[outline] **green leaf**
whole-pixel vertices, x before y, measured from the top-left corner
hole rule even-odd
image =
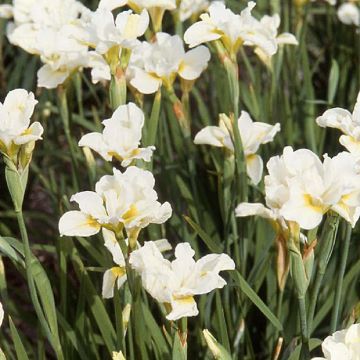
[[[339,66],[336,60],[332,58],[332,64],[329,77],[329,82],[328,80],[329,85],[328,89],[327,98],[329,104],[333,104],[334,99],[337,91],[339,80]]]
[[[187,216],[183,216],[185,220],[193,229],[199,236],[204,242],[210,250],[211,251],[216,253],[220,253],[223,251],[223,247],[219,244],[214,241],[200,226],[189,217]]]
[[[19,334],[10,316],[9,317],[9,322],[12,340],[13,340],[15,351],[18,359],[23,360],[28,360],[28,358],[26,350],[23,344]]]
[[[177,331],[176,330],[174,337],[173,347],[172,354],[172,360],[186,360],[187,358],[187,344],[186,342],[183,344],[180,338],[179,332]]]
[[[237,285],[252,302],[264,315],[279,331],[283,331],[283,326],[277,318],[273,313],[268,307],[254,291],[238,271],[230,271],[230,275]]]

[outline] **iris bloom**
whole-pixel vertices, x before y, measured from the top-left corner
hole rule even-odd
[[[261,144],[265,144],[272,141],[276,133],[280,131],[280,124],[278,123],[273,126],[262,122],[254,122],[246,111],[242,111],[238,121],[238,125],[240,136],[241,137],[246,161],[248,175],[254,184],[258,184],[261,180],[263,169],[263,162],[261,157],[256,154]],[[221,114],[219,120],[219,126],[209,126],[204,128],[196,135],[194,140],[195,144],[206,144],[218,147],[223,147],[234,153],[233,136],[232,132],[233,126],[230,119],[225,114]]]
[[[182,39],[178,35],[172,36],[166,33],[157,33],[155,43],[142,42],[134,49],[130,61],[128,75],[130,79],[130,84],[143,94],[150,94],[156,92],[162,85],[171,86],[175,80],[178,74],[182,79],[191,81],[197,79],[207,66],[210,59],[210,52],[206,47],[200,46],[192,50],[185,52]]]
[[[35,122],[30,125],[30,119],[33,113],[35,105],[37,104],[33,93],[22,89],[16,89],[8,93],[3,103],[0,103],[0,152],[12,159],[17,156],[22,147],[33,144],[37,140],[42,139],[43,128],[39,122]]]
[[[280,25],[280,15],[276,14],[272,16],[265,15],[261,18],[260,22],[263,27],[263,31],[268,32],[269,36],[274,39],[278,47],[285,45],[298,45],[298,42],[296,38],[293,34],[285,32],[278,35],[278,29]],[[254,51],[258,56],[267,66],[271,66],[271,56],[260,47],[256,46]],[[247,43],[251,45],[251,42]]]
[[[125,282],[127,278],[126,273],[126,265],[124,257],[118,241],[115,235],[112,231],[103,228],[102,230],[105,246],[109,251],[112,255],[113,261],[116,265],[110,269],[106,270],[103,277],[102,292],[103,298],[112,298],[114,295],[114,291],[115,285],[119,290]],[[158,240],[153,242],[161,252],[171,250],[171,246],[166,239]],[[127,240],[124,241],[128,242]]]
[[[336,108],[330,109],[324,112],[324,114],[316,119],[317,124],[322,127],[329,127],[338,129],[344,134],[340,137],[339,141],[346,149],[357,157],[360,157],[360,91],[352,114],[347,110],[340,108]]]
[[[71,201],[75,201],[79,206],[80,210],[69,211],[62,216],[59,222],[59,230],[61,235],[72,236],[89,236],[97,234],[102,227],[113,231],[116,233],[125,229],[129,238],[136,238],[140,230],[152,223],[160,224],[165,222],[171,215],[172,211],[170,204],[166,202],[162,204],[157,201],[158,196],[154,189],[155,181],[154,177],[151,172],[143,170],[133,166],[129,166],[124,173],[114,168],[114,174],[103,176],[97,183],[95,187],[95,192],[89,191],[79,192],[71,197]]]
[[[84,135],[79,142],[79,146],[87,146],[100,154],[105,160],[110,161],[114,158],[120,161],[123,167],[129,166],[134,159],[141,159],[145,161],[150,161],[155,146],[150,146],[146,148],[139,148],[144,122],[144,115],[141,109],[133,103],[128,104],[120,106],[113,114],[111,118],[103,121],[104,127],[103,133],[92,133]]]
[[[334,359],[349,360],[358,360],[360,357],[360,324],[353,324],[347,329],[335,332],[335,333],[325,339],[322,344],[322,349],[325,357],[317,357],[311,359],[313,360],[330,360]]]
[[[239,216],[245,216],[246,212],[259,215],[264,217],[277,219],[282,218],[286,220],[298,223],[301,228],[308,230],[312,229],[319,225],[324,214],[330,210],[336,212],[354,227],[360,215],[360,176],[358,170],[358,163],[355,157],[347,152],[343,152],[332,158],[325,156],[324,163],[313,153],[309,150],[303,149],[293,151],[291,147],[286,147],[281,157],[277,156],[270,159],[267,165],[269,173],[265,178],[266,205],[270,208],[270,212],[260,205],[241,204],[237,211]]]
[[[164,303],[172,309],[166,317],[169,320],[176,320],[183,317],[196,316],[198,311],[194,296],[208,293],[217,288],[223,288],[226,284],[225,280],[219,276],[219,272],[225,270],[232,270],[236,267],[233,261],[227,254],[210,254],[196,261],[193,258],[195,254],[191,247],[188,243],[182,243],[177,245],[175,251],[175,259],[171,262],[163,257],[159,250],[153,242],[147,242],[143,247],[132,252],[130,256],[130,264],[141,277],[143,286],[151,296],[161,303]]]
[[[354,3],[350,2],[348,2],[340,5],[337,11],[337,15],[340,21],[345,24],[348,25],[354,25],[358,27],[360,26],[360,10],[358,6]]]
[[[245,45],[254,46],[270,57],[276,53],[277,49],[277,43],[275,37],[265,28],[263,24],[251,15],[251,10],[256,6],[255,2],[250,1],[245,9],[239,14],[234,14],[231,10],[226,8],[222,2],[216,1],[209,6],[208,13],[200,16],[201,21],[194,24],[185,32],[184,38],[186,43],[193,47],[211,41],[220,40],[225,48],[231,55],[235,55],[241,46]]]
[[[16,0],[12,9],[14,21],[8,25],[7,32],[8,38],[11,43],[22,48],[29,53],[40,56],[44,65],[38,72],[38,87],[54,88],[61,84],[75,71],[89,65],[89,55],[87,46],[75,40],[76,34],[80,31],[81,27],[88,19],[90,12],[86,7],[76,0],[54,0],[50,2],[46,0],[33,1]]]

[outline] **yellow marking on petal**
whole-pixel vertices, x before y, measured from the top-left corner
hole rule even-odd
[[[326,207],[318,200],[313,198],[311,195],[307,194],[304,195],[305,204],[309,207],[314,211],[316,212],[323,213],[326,211]]]
[[[131,205],[130,209],[126,212],[122,216],[125,222],[125,223],[130,221],[135,217],[138,215],[138,211],[135,205]]]
[[[185,305],[186,304],[191,304],[195,302],[194,297],[190,295],[186,296],[174,296],[174,299],[175,301]]]
[[[21,135],[24,136],[24,135],[28,135],[32,134],[32,129],[29,128],[27,129],[24,131],[23,131]]]
[[[95,219],[90,216],[89,216],[87,220],[87,224],[86,222],[87,225],[92,227],[99,228],[101,226],[96,219]]]
[[[256,154],[249,154],[251,155],[247,155],[245,161],[246,159],[246,162],[250,164],[251,163],[256,160],[257,156],[256,158]]]
[[[115,277],[121,277],[125,275],[126,273],[126,272],[125,268],[121,267],[113,267],[112,266],[111,271]]]

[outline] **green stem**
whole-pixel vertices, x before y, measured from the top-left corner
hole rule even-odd
[[[229,57],[225,57],[224,61],[224,65],[226,70],[232,99],[233,123],[233,127],[232,129],[235,154],[236,166],[237,182],[239,197],[239,202],[246,202],[248,197],[247,174],[246,164],[243,145],[240,133],[238,124],[239,110],[239,100],[240,96],[238,64],[236,59],[231,60]]]
[[[68,105],[67,96],[67,92],[65,87],[59,87],[58,90],[59,103],[59,107],[60,113],[64,128],[64,130],[67,141],[69,147],[72,165],[72,179],[75,192],[79,192],[79,181],[77,176],[78,168],[78,163],[76,157],[76,153],[70,130],[70,119]]]
[[[126,79],[125,72],[121,66],[117,66],[114,72],[111,77],[110,88],[110,94],[109,92],[110,100],[110,104],[111,108],[115,111],[120,105],[122,105],[126,104],[127,92],[127,84]]]
[[[351,238],[352,228],[350,224],[347,224],[346,229],[345,241],[342,247],[342,253],[340,267],[338,275],[338,280],[335,293],[335,298],[331,321],[331,333],[335,332],[337,329],[338,318],[342,292],[343,282],[348,257]]]
[[[33,255],[31,251],[27,232],[22,210],[18,210],[16,213],[18,223],[24,248],[25,262],[27,280],[31,298],[36,313],[42,328],[46,336],[56,353],[58,359],[62,360],[64,359],[61,348],[60,344],[56,344],[53,339],[52,333],[44,315],[38,296],[32,271],[32,259]]]
[[[123,325],[122,312],[121,301],[119,291],[116,284],[115,285],[113,303],[114,303],[115,321],[116,332],[117,340],[117,345],[118,349],[124,352],[124,330]]]
[[[311,294],[308,315],[308,320],[309,334],[313,333],[312,332],[312,326],[315,310],[320,289],[322,282],[326,269],[328,263],[335,243],[339,221],[339,217],[336,215],[328,214],[324,226],[323,231],[321,235],[319,259],[317,266],[317,270],[315,280]]]
[[[298,298],[299,304],[299,309],[300,323],[301,329],[302,343],[300,356],[300,360],[310,360],[309,339],[307,323],[306,310],[305,297],[300,297]]]
[[[168,86],[167,91],[169,99],[172,104],[174,113],[178,121],[184,136],[186,139],[191,137],[191,132],[189,119],[186,116],[186,111],[181,101],[177,96],[172,86]]]
[[[161,92],[161,88],[160,88],[155,95],[151,113],[148,124],[147,129],[146,137],[144,140],[144,145],[147,146],[155,145],[157,136],[158,126],[161,107],[161,101],[162,97]]]

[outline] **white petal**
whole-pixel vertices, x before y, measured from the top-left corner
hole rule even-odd
[[[346,133],[350,130],[350,128],[352,121],[352,114],[348,111],[344,109],[340,108],[335,108],[327,110],[324,114],[316,119],[317,124],[322,127],[327,127],[336,128]]]
[[[349,152],[356,156],[360,156],[360,141],[356,141],[353,137],[344,135],[342,135],[339,140],[340,144],[344,146]]]
[[[201,46],[189,51],[185,54],[184,58],[179,70],[179,74],[183,79],[190,80],[194,80],[199,77],[206,68],[211,57],[210,52],[205,46]]]
[[[155,240],[154,243],[161,253],[162,252],[168,251],[172,249],[172,247],[168,240],[166,239],[158,239],[160,240]]]
[[[279,45],[286,45],[284,44],[293,45],[298,45],[298,41],[294,35],[290,33],[283,33],[277,36],[276,40]]]
[[[85,237],[90,236],[97,234],[100,230],[101,226],[90,217],[80,211],[69,211],[62,216],[59,221],[59,231],[61,236],[81,236]]]
[[[84,191],[74,194],[70,199],[70,201],[74,201],[78,203],[80,210],[84,213],[90,215],[94,218],[98,219],[103,217],[107,215],[105,211],[103,198],[95,192],[89,191]]]
[[[6,5],[0,5],[0,18],[9,19],[13,17],[13,6],[5,4]]]
[[[100,154],[106,161],[110,161],[112,160],[112,156],[108,154],[106,143],[104,142],[103,135],[99,133],[90,133],[83,136],[80,140],[78,144],[80,146],[86,146]]]
[[[322,205],[314,206],[309,194],[305,194],[301,189],[298,189],[295,182],[291,182],[289,185],[291,194],[289,199],[283,206],[280,210],[280,214],[288,221],[294,221],[298,223],[302,229],[310,230],[313,229],[321,223],[323,215],[326,209]]]
[[[194,24],[188,28],[184,35],[184,40],[191,48],[201,44],[207,42],[219,39],[223,36],[216,32],[216,27],[212,24],[202,21],[201,21]]]
[[[219,274],[220,271],[229,270],[235,270],[235,264],[233,260],[226,254],[210,254],[203,257],[197,261],[195,268],[195,273],[199,275],[199,277],[196,282],[196,287],[191,288],[193,294],[197,295],[204,294],[208,293],[215,289],[219,288],[223,288],[226,284],[226,282]]]
[[[102,228],[102,232],[104,240],[105,246],[110,252],[112,255],[114,263],[115,263],[121,267],[125,267],[125,261],[120,245],[117,240],[115,236],[114,232],[104,228]]]
[[[20,145],[25,144],[31,141],[34,141],[42,139],[42,135],[44,130],[42,126],[39,122],[34,122],[26,131],[26,132],[21,135],[14,140],[14,144]]]
[[[199,312],[197,308],[197,305],[193,297],[189,297],[187,298],[174,300],[171,302],[172,310],[166,317],[168,320],[173,321],[177,320],[184,317],[188,317],[197,316]]]
[[[263,204],[259,203],[241,203],[236,207],[235,212],[236,216],[241,217],[254,216],[256,215],[267,219],[276,220],[276,214],[271,210],[265,207]]]
[[[156,92],[160,87],[162,83],[160,79],[149,74],[142,69],[141,69],[137,67],[133,69],[133,76],[130,81],[130,84],[137,89],[140,93],[145,94],[151,94]]]
[[[107,269],[109,270],[106,270],[103,277],[102,290],[102,297],[106,299],[111,298],[114,296],[114,288],[117,278],[112,269]]]
[[[229,136],[227,132],[226,134],[223,130],[216,126],[207,126],[199,132],[197,134],[195,137],[194,142],[196,144],[203,144],[210,145],[218,147],[223,147],[224,145],[224,141],[225,137]]]
[[[261,181],[263,170],[263,163],[262,158],[258,155],[253,155],[247,156],[246,159],[247,173],[253,183],[256,185]]]
[[[341,22],[347,25],[352,25],[359,26],[360,24],[360,11],[357,6],[358,5],[348,2],[343,4],[338,8],[337,15]]]
[[[64,71],[57,70],[53,70],[50,65],[45,64],[44,66],[40,68],[37,74],[38,82],[38,87],[44,87],[48,89],[52,89],[57,87],[57,86],[61,84],[69,77],[70,73],[68,69],[62,70]]]
[[[112,11],[113,10],[119,7],[121,7],[127,4],[128,1],[126,0],[100,0],[98,7],[99,8],[101,8]]]

